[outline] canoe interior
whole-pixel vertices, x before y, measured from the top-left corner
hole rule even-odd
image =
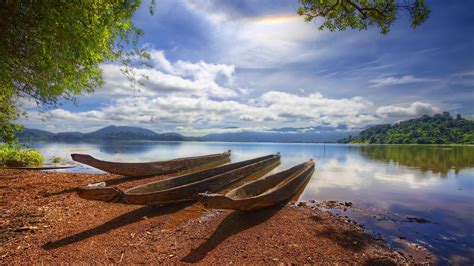
[[[301,164],[281,172],[255,180],[232,190],[225,195],[208,193],[201,193],[201,202],[206,208],[221,209],[229,209],[246,211],[250,211],[269,207],[288,202],[296,194],[307,184],[314,171],[315,162],[312,159],[311,161]]]
[[[139,194],[150,193],[169,189],[191,184],[197,182],[237,169],[247,165],[272,158],[275,155],[268,155],[266,156],[260,157],[236,163],[229,164],[222,166],[201,171],[185,175],[175,177],[168,179],[146,184],[144,185],[135,187],[125,191],[128,194]]]
[[[250,198],[269,193],[283,186],[290,181],[301,174],[306,168],[307,164],[303,163],[281,172],[265,177],[256,180],[248,183],[238,188],[233,190],[226,194],[227,198],[237,199],[246,198]]]

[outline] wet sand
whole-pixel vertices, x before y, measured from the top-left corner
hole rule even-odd
[[[0,262],[8,264],[19,263],[199,263],[207,264],[214,263],[318,263],[399,264],[422,262],[401,253],[390,249],[382,241],[365,232],[362,227],[325,211],[302,204],[298,206],[290,204],[254,212],[242,212],[206,210],[198,203],[158,207],[136,206],[89,201],[78,198],[74,191],[77,186],[105,180],[114,180],[117,185],[127,187],[164,178],[158,177],[122,183],[119,176],[100,174],[57,173],[34,171],[1,169],[0,174]]]

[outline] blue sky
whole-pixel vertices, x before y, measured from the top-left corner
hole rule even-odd
[[[139,90],[132,90],[125,78],[121,76],[119,66],[110,63],[101,65],[107,83],[93,94],[79,97],[77,106],[67,103],[56,109],[38,113],[33,104],[24,104],[30,113],[28,118],[21,121],[28,127],[54,131],[90,131],[109,125],[129,125],[145,127],[160,132],[177,132],[189,135],[201,135],[209,133],[247,130],[264,131],[283,127],[346,126],[350,129],[360,128],[373,124],[392,122],[443,111],[462,114],[467,117],[474,117],[474,33],[474,1],[426,1],[432,10],[428,20],[415,30],[410,27],[407,15],[401,14],[388,35],[381,35],[378,28],[361,31],[330,32],[317,30],[318,21],[307,23],[296,14],[297,0],[276,1],[156,0],[155,15],[150,15],[146,1],[132,19],[144,32],[139,45],[150,48],[153,68],[135,70],[150,77]]]

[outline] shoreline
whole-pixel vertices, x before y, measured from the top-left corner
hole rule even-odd
[[[2,207],[0,230],[0,261],[7,264],[26,263],[57,263],[61,262],[106,263],[244,263],[362,263],[372,264],[389,263],[399,264],[433,262],[424,255],[403,254],[399,251],[391,249],[379,238],[373,236],[356,223],[304,203],[276,207],[253,212],[238,212],[218,210],[206,210],[199,204],[181,204],[164,207],[126,205],[82,200],[74,192],[74,188],[80,185],[118,177],[108,174],[67,173],[0,169],[0,203]],[[153,180],[148,179],[133,183],[145,183]]]
[[[453,143],[447,144],[422,144],[412,143],[404,144],[382,143],[355,143],[333,142],[302,142],[296,141],[292,142],[274,141],[210,141],[188,140],[149,140],[118,139],[60,139],[56,140],[28,139],[19,139],[20,143],[28,144],[39,143],[68,143],[72,142],[75,143],[105,143],[123,142],[142,143],[177,143],[181,142],[200,143],[239,143],[278,144],[308,144],[331,145],[366,146],[381,146],[385,145],[392,146],[474,146],[474,144]]]

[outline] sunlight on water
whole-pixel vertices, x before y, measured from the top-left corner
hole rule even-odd
[[[376,146],[325,144],[251,143],[170,142],[108,142],[52,143],[45,142],[32,144],[43,152],[46,157],[58,156],[70,159],[70,153],[87,153],[100,159],[116,161],[153,161],[223,152],[232,149],[231,161],[235,162],[264,155],[280,152],[282,156],[280,165],[269,173],[274,173],[311,159],[316,159],[316,170],[299,200],[326,200],[349,201],[355,205],[370,208],[384,209],[407,216],[411,215],[431,220],[431,224],[415,225],[405,230],[402,225],[393,232],[392,226],[385,224],[372,224],[366,221],[369,228],[387,235],[400,234],[400,230],[409,237],[414,227],[416,232],[412,237],[416,240],[431,245],[432,250],[447,257],[451,255],[472,256],[466,254],[474,254],[474,217],[474,147],[461,146],[449,147],[427,146],[392,146],[380,145]],[[101,171],[82,166],[72,171],[100,173]],[[439,241],[446,238],[450,241]]]

